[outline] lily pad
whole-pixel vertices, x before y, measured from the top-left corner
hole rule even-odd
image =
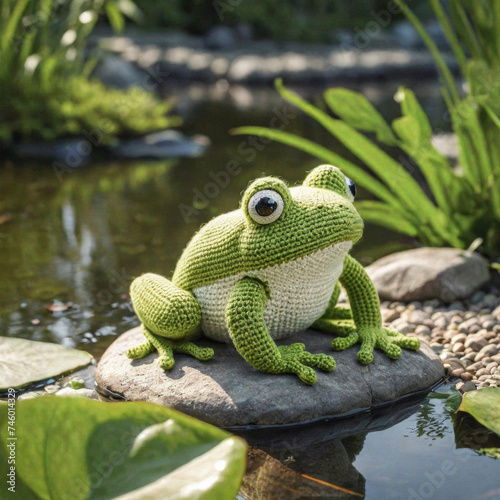
[[[24,339],[5,337],[0,337],[0,391],[4,391],[9,388],[21,388],[31,383],[59,376],[86,366],[92,362],[92,356],[87,352],[73,349],[56,344],[32,341]]]
[[[115,498],[126,500],[167,498],[173,500],[222,499],[235,497],[245,470],[246,442],[224,431],[165,407],[145,402],[112,404],[83,399],[47,396],[42,398],[17,401],[15,407],[16,463],[16,492],[20,498],[38,498],[55,500],[70,498],[75,500],[86,499],[105,500]],[[0,473],[4,478],[8,468],[7,459],[9,439],[6,405],[2,402],[0,409]]]
[[[500,436],[500,387],[486,387],[475,391],[470,391],[465,393],[458,411],[468,412],[480,423]]]

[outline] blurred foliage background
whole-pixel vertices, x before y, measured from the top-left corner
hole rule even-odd
[[[0,141],[7,143],[17,139],[30,140],[49,140],[71,135],[80,135],[97,127],[101,131],[103,143],[108,143],[118,136],[136,135],[163,129],[180,123],[178,117],[168,116],[170,105],[167,101],[161,101],[153,95],[136,89],[122,91],[108,88],[90,77],[97,57],[88,51],[88,39],[100,18],[107,19],[116,30],[124,26],[124,14],[137,20],[134,4],[130,2],[103,0],[3,0],[0,6],[0,94],[2,98],[0,106]]]
[[[255,36],[259,38],[271,38],[275,40],[288,40],[308,42],[332,42],[338,29],[346,29],[363,26],[374,20],[373,13],[387,10],[389,0],[359,0],[354,2],[323,0],[262,0],[258,1],[244,0],[168,0],[164,2],[153,0],[137,0],[136,4],[143,13],[142,23],[145,27],[153,29],[167,26],[188,31],[195,34],[205,34],[211,27],[221,24],[232,26],[241,23],[248,24],[253,30]],[[412,1],[420,16],[428,16],[430,12],[426,1]],[[405,18],[401,13],[392,18],[399,19]]]

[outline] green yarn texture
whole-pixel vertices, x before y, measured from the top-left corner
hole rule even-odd
[[[373,348],[378,348],[392,359],[398,359],[401,355],[401,347],[416,350],[421,346],[418,338],[408,338],[396,331],[383,327],[380,312],[380,304],[378,295],[365,270],[355,259],[348,255],[344,262],[344,269],[340,279],[348,294],[351,309],[333,308],[329,307],[324,316],[314,323],[312,327],[319,330],[336,334],[340,336],[332,341],[332,348],[336,351],[344,350],[358,343],[362,344],[357,354],[357,359],[363,364],[370,364],[373,360]]]
[[[307,176],[302,186],[289,188],[284,181],[273,177],[260,178],[249,185],[242,198],[240,209],[217,217],[203,227],[193,238],[184,251],[175,269],[172,281],[155,274],[144,274],[132,282],[130,292],[133,306],[142,324],[145,342],[126,351],[129,358],[137,359],[158,350],[160,366],[167,371],[174,366],[174,353],[187,354],[202,360],[209,360],[214,354],[213,349],[197,347],[193,340],[202,331],[210,338],[233,343],[239,353],[248,363],[261,372],[273,374],[293,373],[305,384],[312,385],[318,380],[314,367],[327,372],[335,368],[335,360],[327,354],[310,354],[301,343],[277,346],[275,341],[309,327],[336,334],[331,347],[338,352],[360,343],[357,359],[364,364],[373,362],[373,349],[378,348],[393,360],[401,356],[401,348],[419,349],[419,340],[382,327],[378,294],[362,266],[346,253],[362,234],[363,223],[352,202],[353,198],[345,177],[339,169],[330,165],[320,165]],[[340,290],[339,282],[347,291],[351,309],[336,306]]]
[[[316,374],[311,367],[317,367],[325,371],[332,371],[335,367],[334,359],[324,354],[313,355],[305,351],[305,344],[298,343],[277,347],[268,332],[264,319],[264,313],[268,300],[265,285],[254,278],[244,278],[237,283],[232,292],[227,308],[227,325],[234,344],[238,351],[247,362],[262,372],[275,374],[286,373],[295,373],[305,384],[312,385],[318,380]]]

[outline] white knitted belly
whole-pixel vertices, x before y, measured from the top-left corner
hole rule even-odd
[[[307,328],[325,312],[337,281],[342,271],[344,259],[352,244],[351,242],[342,242],[288,263],[275,265],[262,270],[248,271],[223,279],[209,285],[195,288],[193,292],[202,309],[202,329],[208,338],[223,342],[231,341],[226,325],[225,313],[229,296],[236,282],[247,276],[256,277],[268,283],[271,293],[264,315],[265,322],[271,336],[275,339],[280,339]]]

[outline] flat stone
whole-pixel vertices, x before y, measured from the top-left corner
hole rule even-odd
[[[210,141],[207,137],[199,135],[191,137],[186,136],[178,131],[169,129],[159,132],[151,133],[136,139],[127,139],[121,140],[116,144],[109,147],[109,150],[113,156],[120,158],[133,159],[149,158],[158,159],[177,157],[198,157],[202,155],[206,149]]]
[[[476,290],[489,281],[488,263],[479,254],[452,248],[438,248],[425,247],[394,253],[378,260],[365,269],[375,285],[382,300],[412,301],[436,298],[448,303],[468,297]]]
[[[293,374],[273,375],[261,373],[244,361],[232,345],[217,343],[205,338],[199,340],[197,344],[214,348],[216,354],[212,360],[203,362],[186,355],[177,354],[174,369],[164,372],[155,361],[159,355],[154,353],[141,360],[129,360],[125,353],[128,348],[144,341],[140,328],[134,328],[121,335],[107,350],[98,364],[96,380],[100,388],[122,395],[128,400],[140,400],[165,405],[218,426],[232,426],[290,424],[367,408],[373,405],[390,402],[399,397],[429,388],[444,376],[444,369],[440,360],[427,345],[423,344],[420,352],[404,351],[400,359],[395,361],[376,350],[374,362],[365,367],[356,360],[357,346],[342,352],[333,352],[330,346],[331,336],[324,333],[310,330],[294,335],[282,343],[304,342],[307,350],[313,353],[323,352],[333,355],[338,367],[331,373],[318,372],[318,381],[312,386],[306,386]]]

